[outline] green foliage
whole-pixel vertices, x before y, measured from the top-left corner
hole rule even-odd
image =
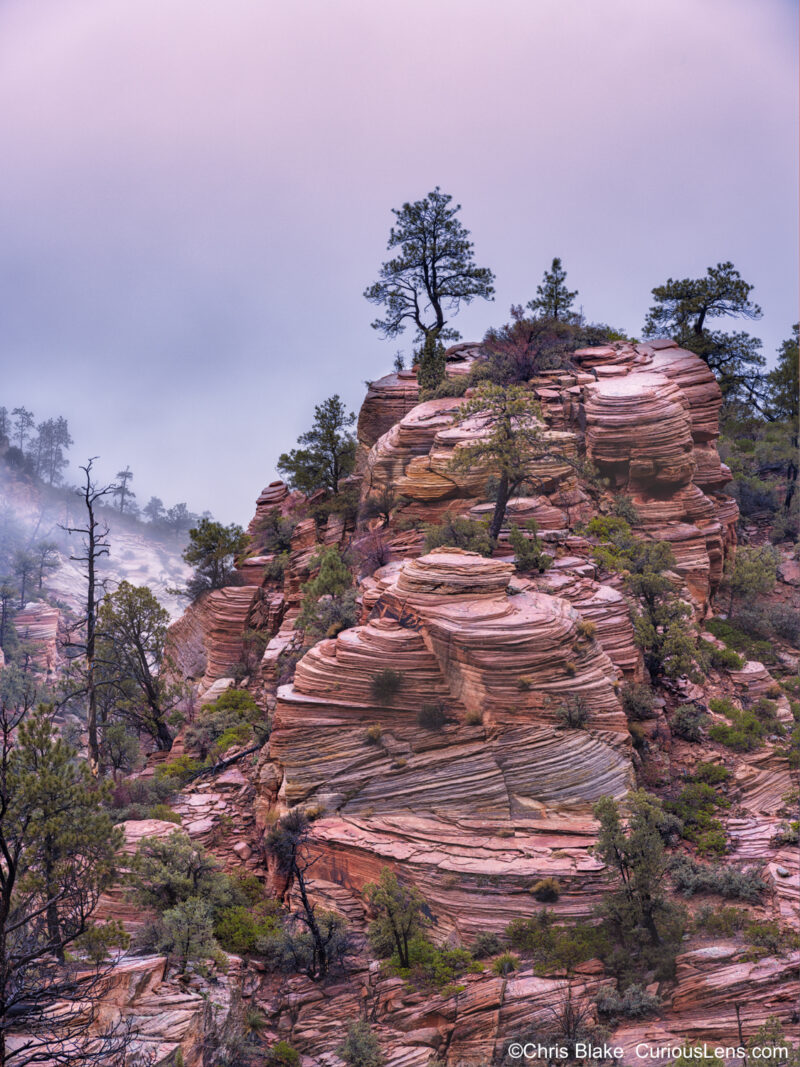
[[[770,641],[756,639],[742,628],[745,622],[745,612],[741,611],[736,625],[728,621],[717,618],[712,618],[704,623],[705,628],[716,637],[728,646],[745,655],[745,657],[769,664],[775,661],[775,652]]]
[[[733,650],[728,648],[720,649],[709,643],[704,643],[704,650],[707,651],[712,666],[718,670],[740,670],[744,667],[745,661],[740,655]]]
[[[515,557],[515,569],[521,573],[543,573],[552,565],[553,557],[544,552],[542,544],[537,535],[537,525],[534,519],[529,519],[525,524],[526,536],[517,524],[512,523],[509,528],[509,541],[514,551]]]
[[[434,333],[430,333],[425,337],[417,355],[417,378],[419,385],[419,396],[422,401],[432,398],[433,395],[445,381],[446,368],[445,349]]]
[[[504,976],[518,970],[520,961],[516,956],[509,952],[505,952],[493,961],[492,966],[492,972],[499,976]]]
[[[512,321],[499,328],[491,328],[485,336],[481,347],[487,358],[473,367],[469,383],[474,386],[487,380],[499,385],[511,385],[524,383],[544,372],[570,366],[570,355],[577,349],[607,342],[609,331],[605,327],[580,324],[552,318],[533,318],[526,315],[521,307],[511,307]]]
[[[458,337],[457,332],[447,326],[446,313],[456,312],[462,303],[467,304],[477,297],[493,299],[494,277],[490,269],[475,267],[473,248],[468,232],[457,218],[461,205],[451,205],[452,197],[441,192],[438,186],[424,198],[392,211],[397,221],[390,231],[388,250],[397,249],[397,254],[381,266],[378,281],[365,290],[364,297],[372,303],[384,307],[386,317],[373,321],[372,326],[386,337],[395,337],[403,332],[408,322],[415,325],[419,338],[439,340]]]
[[[364,886],[364,894],[375,916],[369,927],[370,941],[377,954],[384,957],[396,953],[399,967],[410,968],[410,944],[413,939],[421,937],[430,924],[425,900],[415,886],[400,882],[390,868],[383,866],[377,883],[369,883]]]
[[[489,535],[487,522],[468,519],[463,517],[447,515],[440,524],[427,524],[423,527],[425,535],[425,551],[430,552],[440,547],[451,546],[478,553],[489,558],[493,554],[494,543]]]
[[[623,494],[617,494],[614,498],[614,515],[623,520],[632,526],[638,522],[640,517],[631,498]]]
[[[543,903],[554,903],[559,899],[561,890],[560,884],[557,879],[551,877],[547,877],[536,882],[531,888],[531,893],[538,902]]]
[[[101,759],[104,766],[110,767],[114,773],[122,771],[128,772],[134,769],[140,761],[140,746],[137,737],[130,732],[126,723],[119,721],[112,721],[101,725],[100,744]]]
[[[660,800],[641,790],[629,794],[627,801],[629,812],[627,826],[623,824],[619,804],[611,797],[601,798],[594,807],[594,813],[600,824],[596,854],[606,865],[609,876],[615,883],[599,909],[605,931],[623,953],[631,954],[645,965],[669,967],[678,948],[682,927],[680,914],[669,900],[666,887],[667,861],[664,849],[664,834],[671,827]]]
[[[701,761],[696,765],[693,776],[693,781],[713,785],[721,784],[730,778],[731,773],[725,766],[714,763]]]
[[[585,700],[579,696],[567,697],[565,702],[556,710],[555,714],[559,728],[579,730],[585,728],[589,718],[589,709]]]
[[[751,398],[765,361],[759,350],[761,346],[760,340],[742,332],[729,334],[708,329],[706,322],[721,315],[757,319],[761,317],[761,309],[749,299],[753,286],[744,281],[730,261],[707,268],[704,278],[672,280],[651,290],[655,302],[649,310],[644,330],[645,337],[667,334],[684,347],[699,354],[714,372],[726,397]]]
[[[185,686],[172,680],[171,662],[165,652],[169,615],[147,587],[136,587],[122,580],[115,592],[104,597],[98,615],[96,660],[97,679],[101,693],[113,701],[114,714],[123,717],[136,729],[151,736],[161,751],[169,751],[172,741],[169,720],[185,694]],[[120,738],[115,746],[120,750]]]
[[[739,547],[727,563],[725,571],[724,586],[729,595],[729,616],[733,616],[736,603],[743,599],[749,601],[758,596],[764,595],[773,589],[775,584],[778,559],[777,552],[771,545]]]
[[[480,931],[476,936],[471,946],[471,952],[474,959],[479,960],[499,954],[502,950],[502,945],[497,935],[486,931]]]
[[[205,760],[211,754],[215,759],[234,744],[240,745],[248,743],[257,733],[260,740],[267,735],[262,713],[247,690],[228,688],[213,702],[201,707],[198,711],[193,722],[186,728],[185,743],[187,748],[198,751],[201,759]]]
[[[576,927],[557,926],[549,912],[545,909],[528,918],[519,917],[511,921],[505,931],[512,947],[533,958],[535,973],[547,973],[553,970],[565,970],[570,973],[580,964],[595,957],[608,955],[611,946],[604,930],[600,927],[584,925]]]
[[[390,704],[403,686],[404,676],[401,672],[388,667],[372,676],[370,688],[372,699],[382,705]]]
[[[735,751],[742,752],[753,751],[761,746],[764,738],[771,733],[783,734],[783,729],[776,717],[776,704],[763,697],[749,710],[740,710],[727,698],[716,698],[709,701],[709,707],[716,713],[725,715],[730,721],[729,723],[713,723],[708,732],[710,739],[722,744]]]
[[[207,960],[213,956],[217,948],[213,930],[212,910],[210,905],[200,897],[192,896],[180,902],[163,912],[155,932],[154,945],[156,950],[174,958],[179,965],[179,973],[184,974],[190,961]]]
[[[766,377],[769,412],[769,417],[774,420],[784,420],[788,422],[796,434],[800,410],[798,398],[800,394],[800,382],[798,352],[798,323],[792,327],[792,336],[782,343],[778,351],[778,360],[776,366]]]
[[[600,991],[595,1001],[599,1013],[610,1017],[643,1018],[658,1011],[661,1006],[661,1000],[659,996],[648,992],[644,987],[637,983],[631,983],[622,994],[612,988],[606,987]]]
[[[380,1050],[379,1044],[366,1019],[361,1019],[352,1023],[348,1026],[347,1035],[341,1046],[337,1047],[337,1055],[350,1067],[381,1067],[386,1062]]]
[[[447,720],[445,709],[441,704],[434,704],[428,703],[422,705],[417,717],[418,724],[423,728],[430,731],[437,731],[442,729]]]
[[[259,553],[273,553],[277,555],[285,554],[290,551],[293,532],[297,522],[290,517],[283,516],[278,508],[272,508],[257,521],[254,532],[256,543],[259,549]]]
[[[204,517],[198,525],[189,530],[189,543],[183,553],[183,558],[195,571],[187,586],[187,592],[194,599],[209,591],[236,584],[235,562],[247,549],[248,537],[240,526],[234,523],[227,526]]]
[[[337,393],[316,406],[312,428],[299,436],[298,447],[280,455],[276,466],[291,487],[309,495],[321,488],[334,495],[338,494],[340,480],[352,472],[355,460],[356,440],[349,428],[355,421],[355,414],[349,413]]]
[[[233,892],[230,880],[215,858],[201,846],[195,844],[184,832],[176,830],[164,838],[143,838],[131,861],[128,882],[132,897],[136,902],[161,914],[192,898],[200,897],[209,906],[211,915],[232,902]]]
[[[153,805],[148,811],[146,817],[154,820],[167,821],[181,825],[181,816],[167,804],[159,803]]]
[[[280,926],[274,905],[268,901],[263,901],[255,905],[251,903],[230,905],[220,908],[214,920],[214,934],[218,942],[226,951],[240,955],[253,953],[265,942],[279,934]]]
[[[753,1063],[755,1058],[752,1054],[752,1049],[768,1047],[786,1049],[788,1054],[775,1055],[774,1060],[786,1067],[800,1067],[800,1047],[786,1040],[780,1020],[775,1016],[769,1016],[765,1023],[757,1029],[747,1042],[748,1054],[748,1064]]]
[[[749,920],[748,914],[745,909],[730,907],[714,907],[707,905],[698,910],[694,920],[694,926],[699,931],[704,931],[714,936],[721,937],[730,937],[742,930]]]
[[[761,875],[761,869],[757,867],[742,869],[734,867],[700,863],[685,855],[679,855],[672,858],[669,865],[669,872],[675,889],[688,897],[701,893],[713,893],[728,899],[737,899],[757,904],[768,888]]]
[[[624,575],[626,588],[634,595],[643,609],[634,615],[634,632],[637,644],[642,648],[648,669],[652,676],[674,678],[695,675],[696,639],[691,623],[691,608],[674,594],[673,584],[667,572],[675,567],[675,558],[669,543],[648,541],[636,538],[625,520],[618,517],[595,517],[586,525],[586,533],[602,542],[592,552],[604,570]]]
[[[651,686],[644,683],[625,683],[620,692],[620,698],[628,721],[640,721],[652,719],[655,714],[654,696]]]
[[[407,966],[402,964],[399,951],[395,949],[389,961],[390,969],[404,978],[418,989],[435,989],[444,994],[450,991],[455,992],[454,983],[471,965],[473,959],[467,950],[434,945],[423,934],[416,934],[408,941],[408,954],[409,962]]]
[[[459,422],[474,417],[480,420],[485,432],[477,439],[456,449],[451,463],[453,470],[482,470],[498,478],[494,512],[489,527],[489,536],[496,542],[504,521],[507,505],[511,497],[525,488],[539,492],[568,459],[543,433],[544,427],[541,417],[541,410],[533,394],[521,385],[500,385],[483,381],[476,389],[474,394],[458,411]]]
[[[569,321],[575,316],[571,310],[577,291],[569,291],[565,284],[567,273],[562,267],[561,258],[555,257],[552,262],[550,271],[545,271],[541,285],[537,286],[537,296],[530,301],[527,306],[534,314],[544,318]]]
[[[268,1051],[266,1061],[266,1067],[300,1067],[301,1060],[298,1052],[284,1040],[278,1042]]]
[[[756,960],[768,956],[784,957],[800,948],[800,935],[790,927],[781,925],[776,921],[763,921],[755,920],[746,925],[743,936],[746,943],[751,946],[745,955],[745,959]]]
[[[675,814],[682,824],[681,836],[685,839],[694,842],[702,855],[721,855],[725,853],[727,845],[724,828],[714,814],[717,810],[730,807],[730,802],[716,792],[710,784],[696,781],[685,786],[674,800],[666,802],[665,809]]]
[[[352,572],[336,546],[327,546],[319,551],[311,560],[311,568],[318,571],[303,587],[304,597],[300,614],[295,625],[314,641],[327,637],[333,637],[342,630],[357,625],[358,615]]]

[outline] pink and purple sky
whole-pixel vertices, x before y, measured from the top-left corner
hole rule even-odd
[[[1,405],[31,407],[39,419],[64,413],[75,437],[74,459],[97,454],[105,478],[130,463],[141,504],[152,494],[246,523],[260,487],[275,477],[274,461],[309,424],[314,404],[336,391],[357,411],[365,380],[389,371],[396,349],[410,350],[412,336],[385,342],[369,327],[375,311],[361,296],[383,259],[393,208],[439,185],[463,205],[461,217],[475,241],[477,262],[496,271],[497,299],[465,308],[454,323],[469,340],[507,319],[509,304],[528,301],[552,256],[561,255],[587,318],[640,334],[653,286],[730,258],[754,288],[765,318],[746,327],[761,337],[770,360],[797,315],[797,3],[785,0],[407,0],[402,5],[356,0],[5,0],[0,7],[0,325]]]

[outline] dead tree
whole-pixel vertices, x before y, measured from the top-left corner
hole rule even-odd
[[[92,479],[92,467],[96,457],[91,457],[81,469],[84,473],[85,479],[84,484],[76,493],[82,498],[86,511],[86,521],[84,526],[61,526],[69,534],[83,535],[82,554],[69,556],[71,560],[80,563],[85,567],[87,582],[84,655],[85,663],[85,690],[88,706],[87,728],[88,736],[88,760],[92,773],[97,776],[100,770],[100,761],[97,722],[97,688],[95,674],[97,615],[99,603],[105,593],[105,582],[97,577],[98,560],[110,553],[108,525],[97,517],[96,508],[103,498],[114,493],[117,488],[114,484],[98,487]]]

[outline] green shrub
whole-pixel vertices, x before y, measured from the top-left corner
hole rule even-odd
[[[800,642],[800,614],[793,606],[786,604],[769,605],[769,621],[775,633],[796,648]]]
[[[301,1062],[299,1053],[295,1050],[285,1041],[282,1040],[278,1042],[268,1051],[266,1061],[266,1067],[299,1067]]]
[[[361,1019],[350,1024],[344,1042],[337,1049],[337,1055],[350,1067],[381,1067],[385,1062],[377,1039],[373,1033],[366,1019]]]
[[[693,777],[693,781],[713,785],[720,784],[730,778],[731,773],[727,768],[722,765],[714,763],[701,761],[696,765]]]
[[[746,954],[747,959],[758,959],[768,956],[785,956],[800,946],[800,936],[795,931],[788,927],[782,927],[777,921],[753,921],[744,929],[744,939],[751,948]]]
[[[519,958],[509,952],[505,952],[492,962],[492,971],[499,976],[504,976],[517,970],[519,966]]]
[[[456,979],[468,969],[472,961],[470,953],[463,949],[456,949],[434,945],[423,935],[417,935],[409,940],[409,968],[403,968],[396,953],[392,955],[390,962],[391,969],[405,978],[417,988],[434,988],[442,990],[453,985]]]
[[[695,917],[694,923],[696,930],[704,930],[713,936],[729,937],[743,929],[748,921],[748,914],[745,909],[730,907],[717,908],[707,905],[699,909]]]
[[[786,845],[797,845],[800,841],[800,820],[793,820],[789,822],[785,821],[781,823],[780,827],[771,840],[771,844],[776,847],[782,847]]]
[[[722,641],[729,647],[742,654],[747,658],[769,664],[776,662],[776,654],[772,643],[768,640],[754,638],[741,627],[741,623],[745,617],[744,612],[737,620],[737,626],[726,620],[715,618],[707,620],[704,624],[706,630]]]
[[[651,687],[643,683],[626,683],[620,691],[620,698],[628,721],[642,721],[654,718],[654,695]]]
[[[640,516],[631,498],[622,494],[617,494],[614,499],[614,515],[623,520],[632,526],[639,521]]]
[[[390,704],[402,687],[404,678],[402,672],[387,668],[371,676],[371,693],[373,700],[383,705]]]
[[[428,524],[423,527],[425,535],[425,551],[430,552],[440,547],[451,546],[474,552],[487,557],[492,555],[494,544],[489,534],[489,522],[454,516],[446,516],[440,524]]]
[[[505,930],[512,948],[533,958],[537,973],[550,969],[568,969],[597,956],[603,957],[609,953],[610,945],[606,933],[601,927],[584,925],[577,927],[558,926],[553,923],[551,914],[545,909],[536,915],[526,918],[519,917],[511,922]]]
[[[261,733],[265,733],[264,715],[249,692],[243,689],[228,688],[215,701],[200,708],[186,731],[186,747],[198,751],[202,760],[211,754],[216,757],[234,744],[245,744],[253,738],[255,724],[262,723]]]
[[[502,945],[497,935],[486,931],[481,931],[476,936],[471,947],[472,956],[476,959],[482,959],[496,955],[502,951]]]
[[[555,713],[560,728],[569,729],[583,729],[588,721],[589,715],[587,704],[581,697],[569,697],[565,702]]]
[[[528,537],[517,524],[511,523],[509,527],[509,541],[514,551],[515,558],[514,563],[516,570],[520,573],[543,573],[552,565],[553,557],[543,551],[542,544],[537,535],[537,523],[532,519],[526,522],[524,528],[527,532]]]
[[[689,742],[697,742],[701,740],[703,735],[703,729],[709,718],[697,705],[685,704],[676,708],[669,720],[670,728],[675,735]]]
[[[377,722],[367,727],[365,734],[366,741],[371,744],[379,744],[382,734],[382,727]]]
[[[156,769],[154,777],[161,782],[167,783],[173,792],[190,781],[200,773],[207,765],[205,761],[196,759],[188,755],[183,755],[173,759],[166,763],[159,765]]]
[[[451,378],[445,378],[435,389],[426,391],[425,399],[455,398],[464,396],[470,384],[469,375],[459,375]]]
[[[634,748],[640,752],[644,751],[647,747],[647,734],[643,726],[639,723],[631,722],[628,727]]]
[[[219,910],[214,922],[214,934],[218,942],[227,951],[239,955],[243,955],[255,952],[259,942],[278,934],[280,926],[274,905],[267,901],[255,907],[251,905],[230,905]]]
[[[669,869],[675,888],[688,897],[701,893],[713,893],[728,899],[737,899],[758,904],[768,887],[761,874],[761,868],[753,867],[742,869],[730,866],[721,866],[700,863],[684,855],[677,855],[670,861]]]
[[[681,836],[695,843],[702,854],[724,854],[727,844],[724,829],[714,813],[717,809],[730,807],[730,802],[715,792],[711,785],[703,782],[692,782],[684,787],[676,799],[665,803],[664,808],[676,815],[682,825]]]
[[[417,717],[418,724],[425,729],[433,731],[442,729],[446,721],[446,714],[442,704],[423,704],[421,709]]]
[[[645,988],[638,984],[633,983],[621,994],[615,989],[607,987],[601,990],[597,996],[595,1002],[598,1012],[609,1017],[615,1017],[642,1018],[659,1010],[661,1006],[661,1000],[658,995],[649,993]]]
[[[177,824],[181,824],[181,816],[167,804],[161,803],[153,805],[149,810],[147,818],[158,820],[172,822]]]
[[[720,649],[713,645],[709,647],[709,653],[712,666],[718,670],[741,670],[745,664],[745,660],[737,653],[733,650],[728,648]]]
[[[544,903],[552,903],[557,901],[560,896],[560,884],[556,878],[548,877],[538,881],[532,886],[530,891],[537,901]]]

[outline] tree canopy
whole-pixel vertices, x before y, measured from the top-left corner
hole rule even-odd
[[[761,308],[749,298],[753,286],[745,281],[731,262],[727,261],[708,268],[703,278],[668,279],[666,283],[651,290],[655,302],[649,310],[644,327],[645,338],[668,334],[680,344],[699,355],[714,372],[726,397],[743,397],[763,403],[763,380],[761,371],[765,363],[759,339],[743,331],[729,332],[709,329],[708,322],[721,317],[759,319],[762,314]]]
[[[239,525],[231,524],[227,526],[207,518],[202,518],[199,524],[189,530],[189,543],[182,555],[184,560],[196,569],[187,586],[187,592],[194,599],[206,592],[234,584],[236,558],[244,552],[248,543],[247,535]]]
[[[97,657],[99,681],[103,688],[110,691],[113,710],[140,731],[151,736],[160,750],[169,751],[172,743],[172,733],[168,724],[170,716],[183,695],[183,686],[170,680],[165,648],[169,615],[147,587],[136,587],[123,580],[115,592],[106,596],[99,611]]]
[[[565,284],[567,273],[564,269],[560,257],[552,259],[551,270],[544,272],[542,284],[537,287],[537,295],[526,305],[534,314],[544,318],[568,321],[575,316],[571,310],[574,299],[578,294],[578,290],[570,291]]]
[[[307,494],[323,489],[334,495],[338,494],[340,480],[352,472],[355,460],[356,439],[349,429],[355,421],[355,414],[348,411],[337,393],[315,407],[314,421],[311,429],[299,436],[298,443],[301,447],[282,454],[277,462],[278,469],[291,487]]]

